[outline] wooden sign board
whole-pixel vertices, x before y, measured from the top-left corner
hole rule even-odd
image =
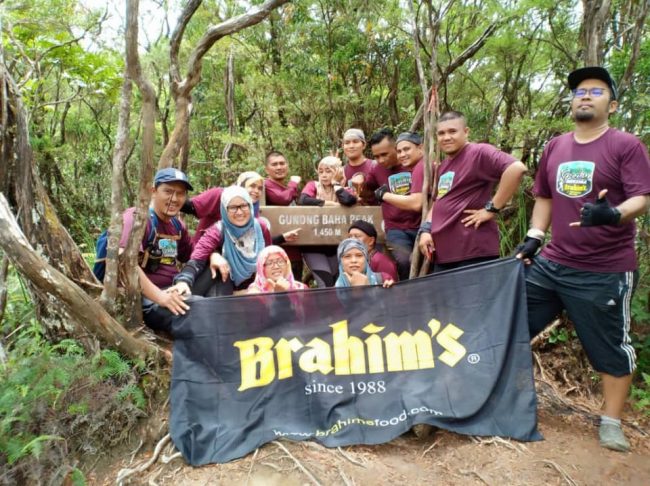
[[[377,241],[382,243],[385,239],[381,210],[380,206],[326,207],[302,206],[261,206],[260,215],[268,219],[271,225],[272,235],[278,235],[301,227],[298,241],[286,244],[299,246],[318,245],[338,245],[343,239],[347,238],[348,229],[353,222],[360,219],[375,225],[378,235]]]

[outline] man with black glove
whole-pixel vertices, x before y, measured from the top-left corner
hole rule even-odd
[[[516,255],[530,265],[527,275],[528,318],[531,338],[542,331],[562,310],[566,310],[593,367],[602,377],[604,404],[599,433],[601,446],[618,451],[628,451],[630,446],[622,430],[620,419],[635,367],[635,352],[630,342],[630,304],[638,276],[635,246],[635,217],[645,214],[650,206],[650,161],[646,147],[634,136],[609,127],[608,118],[617,108],[617,87],[606,69],[599,67],[585,67],[572,72],[568,77],[568,83],[573,95],[571,110],[575,125],[575,131],[557,137],[548,142],[543,152],[533,189],[536,198],[529,234]],[[548,226],[552,226],[551,241],[536,255]]]

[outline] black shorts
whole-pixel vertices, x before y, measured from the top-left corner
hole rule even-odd
[[[636,366],[636,356],[629,337],[631,300],[638,278],[638,272],[622,272],[608,273],[579,270],[568,267],[538,256],[528,268],[526,277],[529,327],[531,338],[541,332],[564,309],[575,326],[577,334],[586,352],[591,364],[596,371],[619,377],[633,373]]]

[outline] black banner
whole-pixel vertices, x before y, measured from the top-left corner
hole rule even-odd
[[[283,437],[294,440],[313,439],[329,447],[387,442],[421,422],[463,434],[503,436],[525,441],[541,439],[536,429],[536,399],[526,318],[525,285],[522,264],[512,258],[404,282],[388,289],[376,287],[312,290],[289,293],[203,299],[192,302],[190,312],[173,323],[174,346],[170,428],[173,442],[190,464],[222,463],[246,455],[264,443]]]

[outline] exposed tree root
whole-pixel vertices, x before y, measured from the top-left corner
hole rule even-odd
[[[151,458],[145,462],[134,468],[129,468],[123,469],[119,471],[117,476],[116,483],[119,486],[123,485],[125,479],[135,474],[140,473],[145,471],[155,463],[159,456],[163,448],[171,439],[170,434],[167,434],[159,441],[154,450],[154,452]]]
[[[310,480],[314,485],[319,486],[323,486],[310,471],[296,458],[291,453],[283,444],[278,441],[271,442],[276,445],[285,452],[285,453],[296,465]]]

